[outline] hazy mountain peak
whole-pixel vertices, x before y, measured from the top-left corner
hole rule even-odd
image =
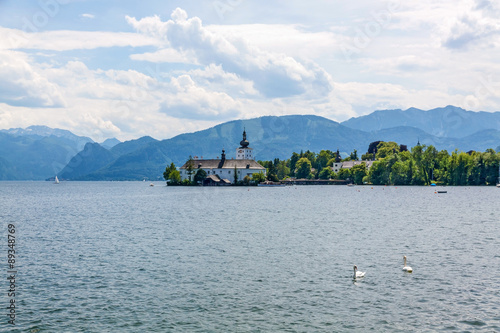
[[[99,144],[103,147],[107,149],[110,149],[118,144],[122,143],[121,142],[121,141],[115,138],[109,138],[107,139],[101,143]]]

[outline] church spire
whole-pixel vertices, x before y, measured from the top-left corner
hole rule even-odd
[[[335,163],[340,163],[341,161],[341,159],[339,149],[337,149],[335,161]]]
[[[249,147],[249,142],[247,139],[246,133],[246,129],[244,128],[242,141],[240,141],[240,147],[236,149],[236,159],[243,160],[253,160],[253,152],[252,154],[253,149]]]
[[[241,148],[247,148],[249,145],[249,143],[246,137],[246,130],[244,127],[243,136],[243,140],[240,142]]]

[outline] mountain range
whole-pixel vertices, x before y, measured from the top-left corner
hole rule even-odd
[[[32,126],[25,130],[15,129],[0,131],[0,179],[30,179],[37,180],[49,178],[57,174],[60,179],[81,180],[129,180],[160,179],[167,164],[173,162],[178,166],[182,165],[190,155],[207,158],[217,158],[225,148],[227,158],[233,158],[245,129],[257,160],[287,159],[293,153],[308,150],[318,152],[323,149],[340,150],[345,156],[355,149],[361,154],[365,153],[370,142],[379,140],[392,141],[412,147],[418,142],[450,151],[457,149],[464,151],[472,150],[483,151],[489,148],[500,150],[500,112],[473,112],[450,106],[426,111],[417,109],[376,111],[368,115],[350,119],[342,123],[312,115],[268,116],[245,120],[230,121],[202,131],[184,134],[162,141],[147,137],[120,143],[115,139],[99,144],[88,138],[76,136],[68,131]]]
[[[376,111],[368,115],[350,119],[342,123],[342,125],[352,128],[370,132],[397,127],[404,126],[414,127],[422,130],[436,137],[463,138],[488,129],[500,130],[500,112],[475,112],[452,106],[448,106],[443,108],[438,108],[427,111],[411,108],[404,111],[399,109],[395,110],[390,110]]]
[[[0,180],[42,180],[52,176],[53,177],[63,169],[71,159],[83,149],[87,143],[94,141],[90,138],[82,136],[78,136],[66,130],[54,129],[44,126],[31,126],[25,129],[17,128],[5,130],[0,130]],[[104,142],[111,148],[116,139],[109,139]]]

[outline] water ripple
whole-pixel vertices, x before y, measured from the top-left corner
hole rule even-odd
[[[140,182],[64,183],[60,186],[42,182],[3,182],[0,187],[0,212],[3,223],[16,223],[19,231],[19,301],[18,332],[65,332],[315,332],[498,331],[500,326],[500,276],[494,267],[500,267],[500,239],[496,209],[500,192],[494,188],[472,188],[448,187],[448,194],[437,197],[429,187],[358,187],[359,193],[342,186],[315,187],[257,188],[189,188],[149,187]],[[364,279],[352,281],[352,265],[367,273]],[[414,272],[409,274],[402,272],[402,255],[407,256]]]

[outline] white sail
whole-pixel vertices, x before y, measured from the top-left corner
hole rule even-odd
[[[59,184],[59,180],[57,176],[55,176],[55,179],[54,184]]]

